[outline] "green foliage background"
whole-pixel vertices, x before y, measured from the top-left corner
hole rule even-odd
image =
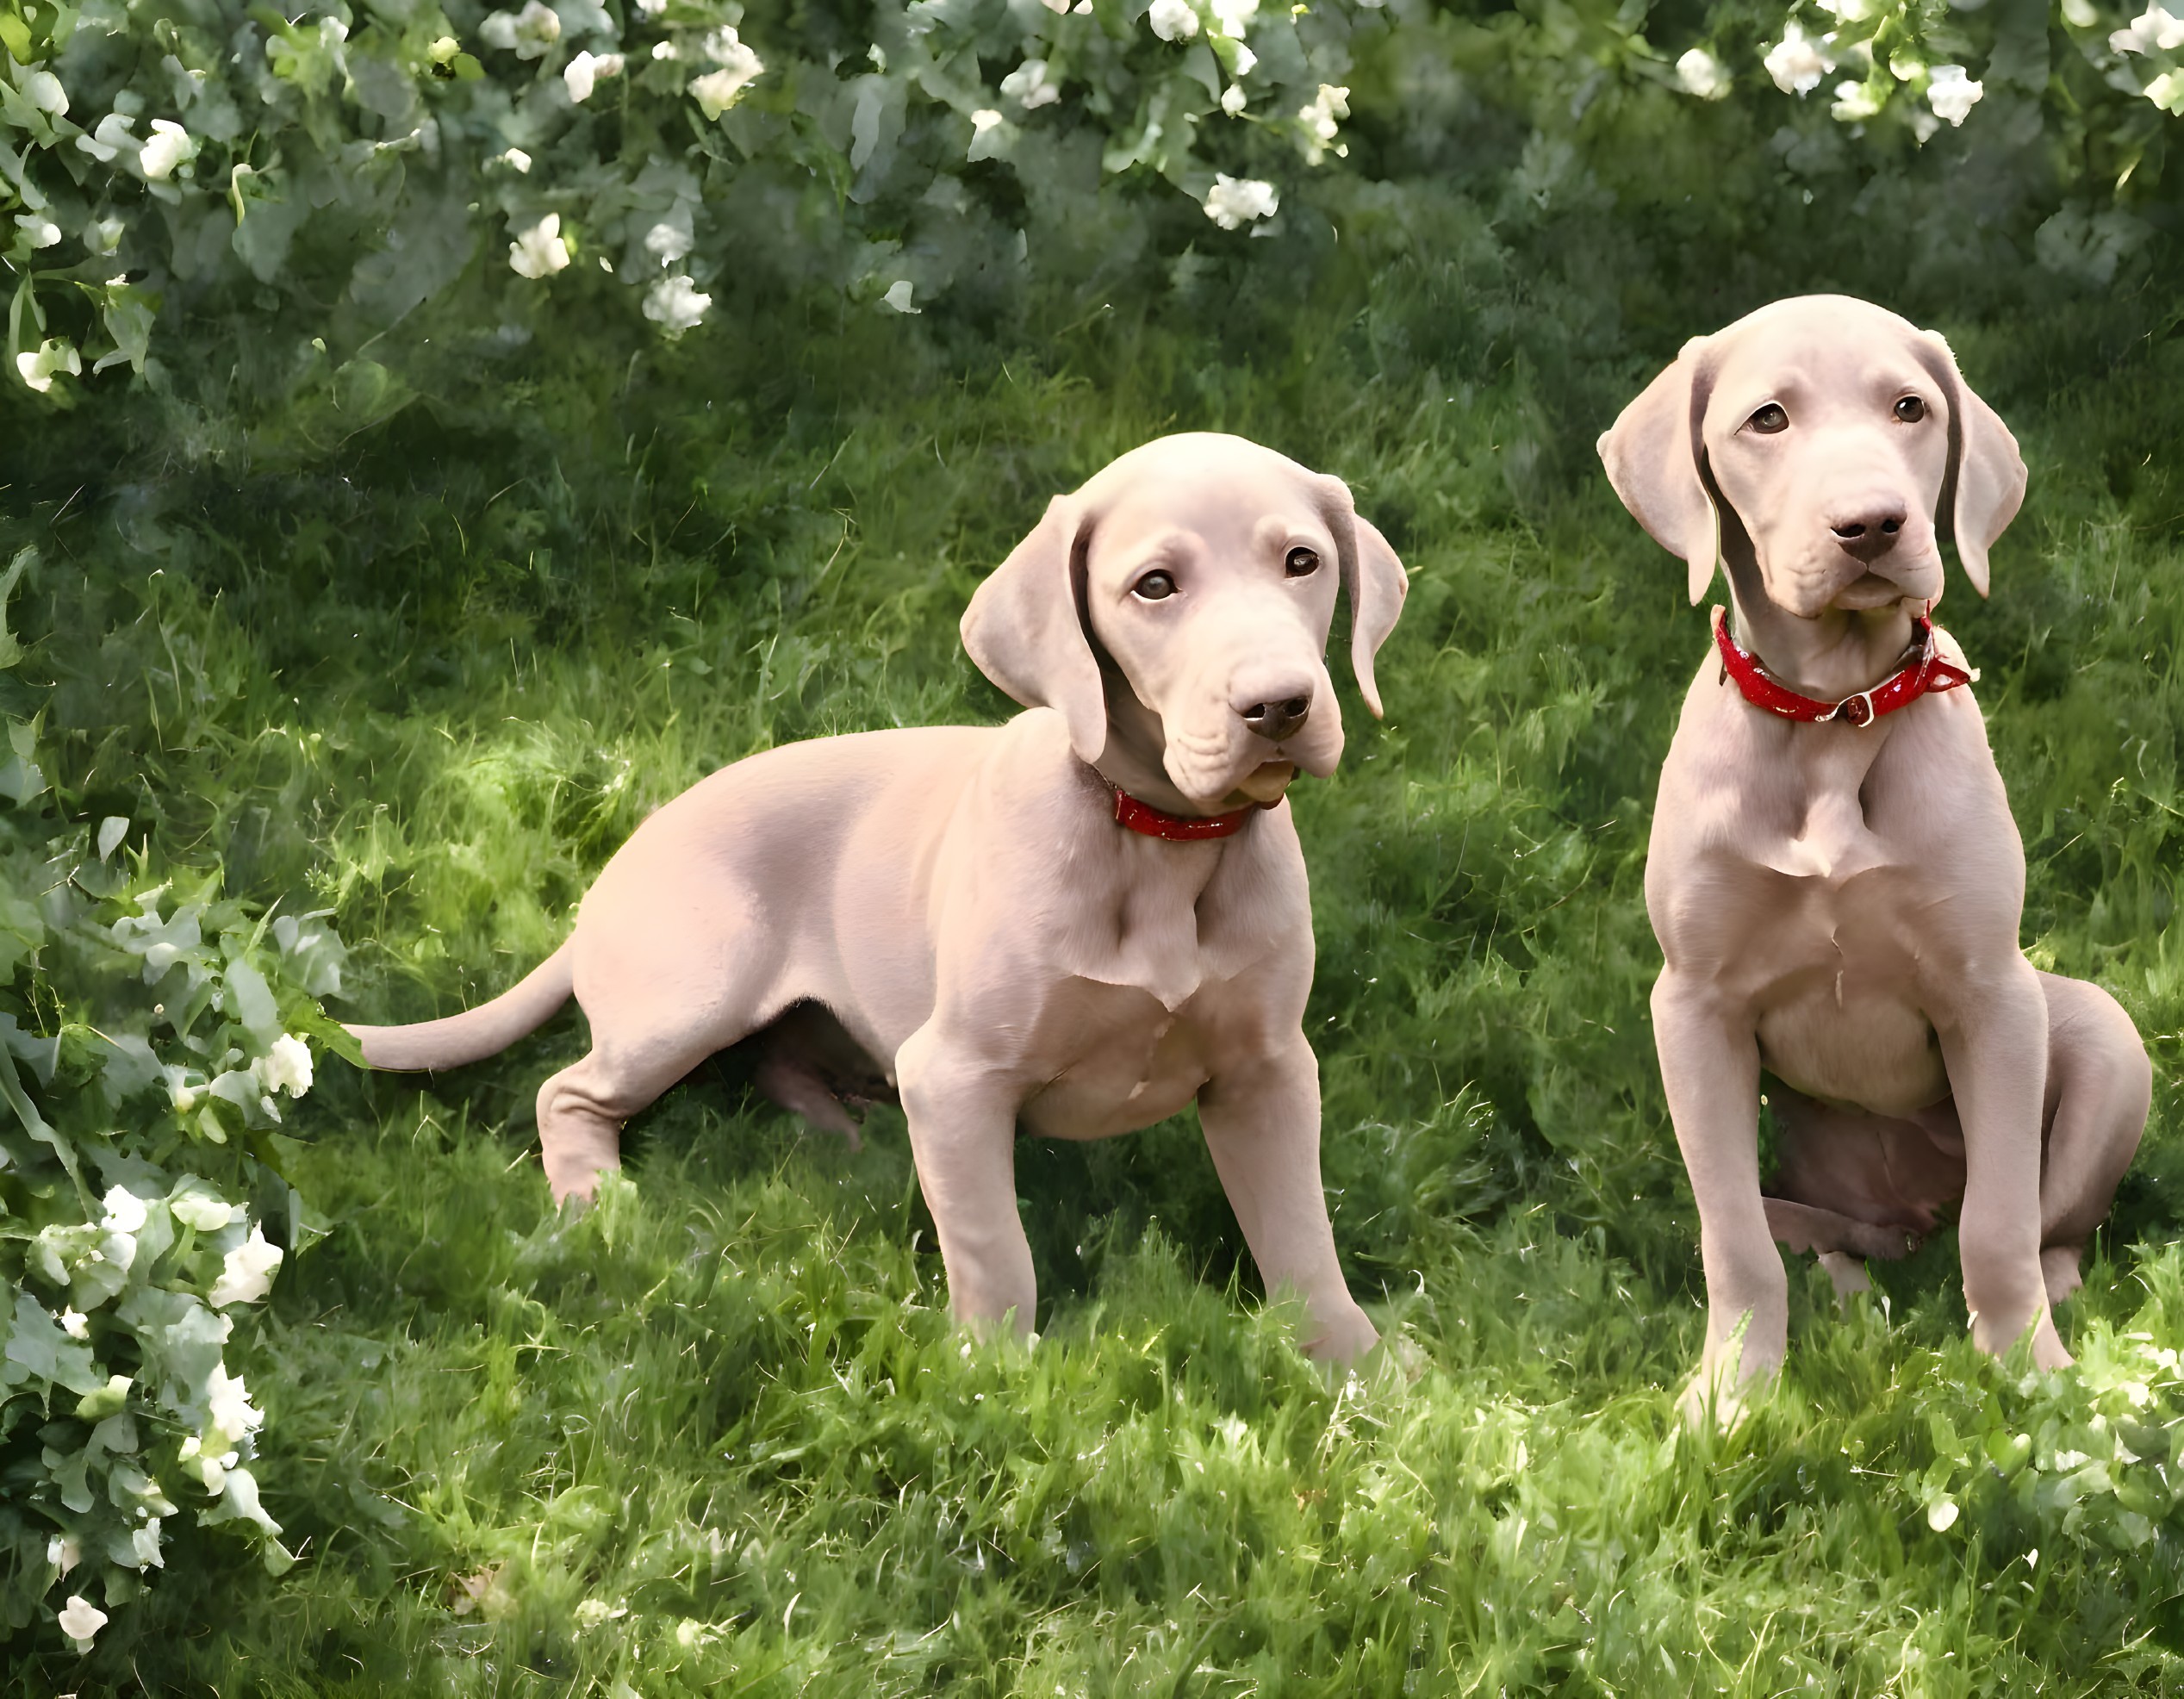
[[[271,284],[234,246],[185,280],[147,184],[110,190],[152,220],[125,279],[157,308],[143,364],[0,400],[9,540],[38,548],[12,611],[28,651],[9,688],[53,785],[26,838],[129,818],[142,881],[186,875],[252,915],[326,909],[352,953],[337,1016],[416,1018],[501,990],[555,943],[590,875],[646,811],[718,764],[791,737],[1005,714],[955,641],[962,602],[1054,493],[1161,430],[1235,429],[1347,478],[1411,568],[1415,592],[1380,668],[1390,718],[1296,804],[1314,879],[1328,1177],[1345,1266],[1400,1347],[1364,1379],[1328,1385],[1260,1303],[1194,1127],[1019,1154],[1045,1336],[1034,1352],[965,1350],[951,1333],[899,1121],[880,1117],[853,1157],[755,1103],[731,1057],[632,1126],[629,1181],[574,1224],[553,1218],[526,1139],[536,1082],[583,1044],[574,1011],[498,1061],[428,1083],[360,1074],[331,1055],[264,1157],[328,1223],[229,1351],[266,1418],[253,1468],[298,1565],[277,1579],[222,1533],[171,1526],[165,1572],[78,1658],[45,1609],[0,1650],[22,1691],[1279,1693],[2170,1691],[2184,1670],[2184,1527],[2173,1434],[2184,1410],[2178,871],[2184,382],[2173,122],[2098,57],[2106,29],[2013,0],[1886,21],[1972,65],[1985,98],[1921,146],[1897,108],[1854,128],[1757,70],[1783,21],[1770,8],[1540,3],[1319,10],[1285,24],[1349,95],[1348,157],[1310,167],[1289,131],[1227,134],[1203,87],[1188,159],[1068,166],[1142,123],[1184,52],[1118,9],[1104,94],[1050,107],[1055,159],[972,161],[960,106],[905,93],[910,175],[866,201],[831,173],[822,106],[901,18],[846,6],[726,15],[771,66],[730,118],[774,128],[729,146],[687,111],[538,152],[538,184],[681,159],[703,180],[689,269],[713,301],[700,327],[670,342],[584,244],[561,275],[517,278],[493,228],[401,314],[356,285],[424,189],[467,231],[458,160],[358,184],[388,196],[304,233]],[[1857,291],[1942,329],[2025,445],[2033,489],[1982,605],[1955,582],[1943,616],[1969,651],[2032,866],[2026,949],[2123,999],[2157,1058],[2155,1119],[2066,1327],[2086,1366],[2044,1381],[1970,1353],[1946,1235],[1845,1317],[1801,1274],[1782,1391],[1732,1440],[1683,1435],[1671,1403],[1699,1340],[1695,1224],[1658,1092],[1644,999],[1657,961],[1638,894],[1654,778],[1705,625],[1596,472],[1591,439],[1683,339],[1781,293]],[[933,26],[988,87],[1048,14],[972,6]],[[1279,222],[1223,232],[1194,204],[1215,168],[1279,181]],[[1702,43],[1739,74],[1725,100],[1681,93],[1671,67]],[[89,351],[112,301],[39,283]],[[431,59],[440,23],[415,12],[372,17]],[[18,1505],[38,1441],[0,1435]],[[468,90],[552,72],[485,58]],[[918,314],[875,298],[913,268]]]

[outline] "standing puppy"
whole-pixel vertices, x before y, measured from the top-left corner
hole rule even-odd
[[[2026,476],[2013,437],[1962,379],[1944,339],[1863,301],[1814,296],[1778,302],[1685,347],[1598,443],[1615,490],[1655,540],[1688,562],[1694,604],[1724,565],[1734,605],[1689,690],[1662,775],[1646,875],[1648,910],[1665,959],[1651,1001],[1666,1097],[1699,1211],[1709,1314],[1704,1358],[1686,1410],[1733,1410],[1738,1388],[1780,1366],[1786,1343],[1786,1277],[1771,1240],[1821,1253],[1840,1289],[1864,1285],[1861,1256],[1901,1256],[1957,1202],[1965,1291],[1976,1341],[1998,1354],[2030,1329],[2041,1366],[2069,1363],[2049,1309],[2078,1285],[2078,1258],[2137,1146],[2150,1104],[2150,1067],[2131,1021],[2099,987],[2035,971],[2018,947],[2025,860],[1960,651],[1925,617],[1944,587],[1936,526],[1951,529],[1965,576],[1986,594],[1988,549],[2018,511]],[[1755,1122],[1764,1067],[1781,1134],[1780,1198],[1762,1198]]]
[[[770,1028],[760,1086],[811,1120],[847,1126],[835,1089],[868,1074],[899,1091],[959,1321],[1032,1329],[1036,1291],[1012,1175],[1017,1128],[1054,1138],[1098,1139],[1148,1126],[1196,1100],[1215,1164],[1266,1285],[1306,1299],[1311,1353],[1347,1360],[1376,1342],[1338,1267],[1320,1176],[1317,1066],[1301,1029],[1314,955],[1304,864],[1284,792],[1297,771],[1332,773],[1344,738],[1323,653],[1340,587],[1351,597],[1353,667],[1376,716],[1373,657],[1399,614],[1406,575],[1342,484],[1238,438],[1200,433],[1161,439],[1119,458],[1047,514],[974,595],[961,627],[972,659],[1028,711],[1001,727],[893,731],[814,740],[757,754],[708,777],[644,821],[584,898],[572,938],[516,988],[476,1011],[410,1027],[353,1029],[375,1067],[445,1068],[493,1054],[539,1024],[573,992],[591,1023],[591,1053],[544,1083],[538,1104],[544,1167],[556,1199],[588,1196],[619,1157],[620,1125],[710,1055]]]

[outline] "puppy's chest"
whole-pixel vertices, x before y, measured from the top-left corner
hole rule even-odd
[[[1248,926],[1240,925],[1219,881],[1201,887],[1173,881],[1113,882],[1074,917],[1064,954],[1067,968],[1074,977],[1098,985],[1143,992],[1171,1016],[1199,993],[1204,986],[1234,976],[1263,943]]]
[[[1040,1136],[1081,1140],[1108,1137],[1142,1128],[1183,1110],[1223,1065],[1223,1024],[1212,1016],[1223,988],[1210,987],[1173,1012],[1141,989],[1080,981],[1061,993],[1047,1035],[1050,1042],[1047,1083],[1026,1099],[1021,1112],[1024,1125]]]
[[[1783,1080],[1815,1096],[1900,1113],[1932,1101],[1947,1090],[1927,1006],[1932,985],[1949,974],[1963,934],[1935,918],[1949,899],[1946,848],[1913,795],[1868,783],[1778,788],[1712,841],[1712,901],[1703,956],[1749,1002],[1764,1063]]]

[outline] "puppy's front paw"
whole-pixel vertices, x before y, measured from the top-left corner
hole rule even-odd
[[[2040,1253],[2040,1261],[2045,1291],[2050,1307],[2060,1304],[2081,1289],[2082,1283],[2081,1270],[2081,1248],[2073,1247],[2050,1247]]]
[[[1314,1319],[1322,1321],[1316,1336],[1303,1342],[1301,1348],[1316,1361],[1347,1365],[1364,1356],[1379,1342],[1378,1333],[1360,1307],[1351,1302],[1347,1309],[1322,1319],[1316,1310]]]
[[[1770,1390],[1780,1368],[1780,1357],[1747,1361],[1741,1328],[1725,1346],[1711,1350],[1678,1397],[1678,1410],[1686,1426],[1697,1432],[1709,1428],[1726,1436],[1741,1427],[1756,1403]]]

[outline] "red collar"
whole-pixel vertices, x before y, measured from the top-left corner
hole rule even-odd
[[[1756,657],[1740,646],[1731,634],[1723,607],[1712,609],[1713,630],[1723,666],[1749,702],[1784,718],[1807,723],[1841,721],[1860,728],[1927,694],[1944,692],[1976,681],[1977,670],[1966,671],[1941,658],[1932,624],[1923,613],[1913,618],[1913,641],[1900,667],[1879,684],[1832,703],[1794,692],[1769,675]]]
[[[1115,819],[1120,825],[1138,833],[1170,841],[1188,842],[1224,838],[1240,831],[1253,813],[1275,806],[1279,801],[1251,804],[1247,806],[1210,817],[1179,817],[1154,807],[1114,787]]]

